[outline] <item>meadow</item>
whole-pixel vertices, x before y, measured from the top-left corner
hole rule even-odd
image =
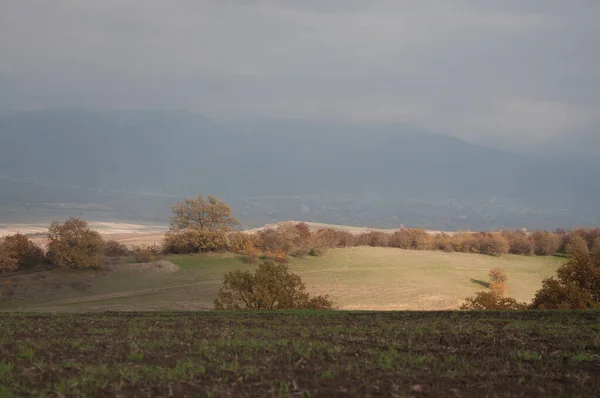
[[[466,297],[485,289],[488,271],[492,268],[503,268],[509,276],[508,295],[520,301],[530,301],[544,277],[551,276],[565,259],[554,257],[504,255],[499,257],[476,254],[417,251],[375,247],[354,247],[330,250],[320,257],[291,258],[290,269],[301,276],[309,291],[316,294],[329,294],[339,309],[350,310],[433,310],[456,309]],[[12,293],[0,299],[0,311],[102,311],[125,310],[130,311],[209,310],[225,272],[237,269],[251,269],[255,266],[246,263],[243,256],[230,253],[195,255],[172,255],[150,264],[115,264],[99,271],[57,269],[3,276],[1,288]]]
[[[384,396],[397,397],[420,396],[470,397],[596,396],[600,395],[600,325],[598,312],[407,312],[275,311],[266,312],[176,312],[77,314],[0,314],[0,396],[142,397],[147,396],[209,397],[248,396],[281,397]]]

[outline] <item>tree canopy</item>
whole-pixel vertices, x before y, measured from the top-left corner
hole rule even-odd
[[[196,198],[186,198],[181,202],[179,202],[172,207],[171,228],[173,230],[192,229],[204,232],[225,232],[229,231],[231,227],[239,223],[232,215],[232,211],[229,205],[215,197],[210,195],[205,199],[201,194]]]
[[[62,223],[53,220],[50,226],[48,233],[48,257],[51,262],[61,267],[70,268],[98,268],[102,266],[104,261],[104,242],[100,234],[96,231],[90,228],[87,222],[73,217]]]
[[[214,302],[215,309],[226,310],[240,310],[244,309],[253,310],[296,309],[332,309],[332,303],[327,296],[316,296],[312,297],[305,291],[306,287],[299,276],[290,272],[287,265],[279,264],[269,261],[262,261],[255,272],[239,270],[228,272]]]

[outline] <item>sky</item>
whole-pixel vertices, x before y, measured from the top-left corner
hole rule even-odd
[[[0,110],[23,110],[78,107],[105,109],[175,109],[201,113],[213,118],[286,118],[364,123],[408,123],[443,134],[497,147],[542,146],[552,143],[595,143],[600,154],[600,43],[600,0],[361,0],[281,0],[277,1],[227,0],[113,0],[93,1],[67,0],[2,0],[0,16]]]

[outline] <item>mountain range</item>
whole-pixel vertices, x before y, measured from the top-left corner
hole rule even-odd
[[[202,115],[176,111],[111,111],[47,110],[0,115],[0,203],[42,200],[49,190],[42,187],[64,188],[65,200],[69,199],[69,189],[96,190],[125,190],[162,193],[180,197],[199,194],[215,194],[234,201],[250,198],[300,197],[310,195],[343,195],[347,197],[403,198],[404,202],[434,204],[429,211],[449,206],[472,207],[482,203],[501,203],[507,211],[518,213],[526,209],[543,209],[550,214],[561,211],[560,222],[568,224],[598,224],[600,211],[596,204],[600,188],[600,162],[596,158],[556,154],[523,155],[481,146],[447,136],[436,134],[405,124],[342,124],[295,120],[212,120]]]

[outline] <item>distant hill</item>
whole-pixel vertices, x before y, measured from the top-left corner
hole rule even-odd
[[[343,125],[284,120],[237,122],[212,121],[201,115],[182,112],[98,112],[71,110],[49,110],[0,116],[0,196],[0,200],[33,200],[31,184],[78,189],[122,189],[166,192],[180,196],[202,193],[212,193],[228,198],[264,197],[332,194],[367,197],[371,195],[381,199],[401,196],[406,200],[434,203],[433,209],[442,209],[450,203],[472,208],[479,203],[499,202],[515,207],[514,212],[529,208],[568,209],[575,223],[586,218],[598,223],[600,210],[594,205],[600,189],[600,165],[591,160],[527,157],[471,144],[454,138],[425,132],[408,125]],[[296,218],[295,214],[288,214],[286,218]]]

